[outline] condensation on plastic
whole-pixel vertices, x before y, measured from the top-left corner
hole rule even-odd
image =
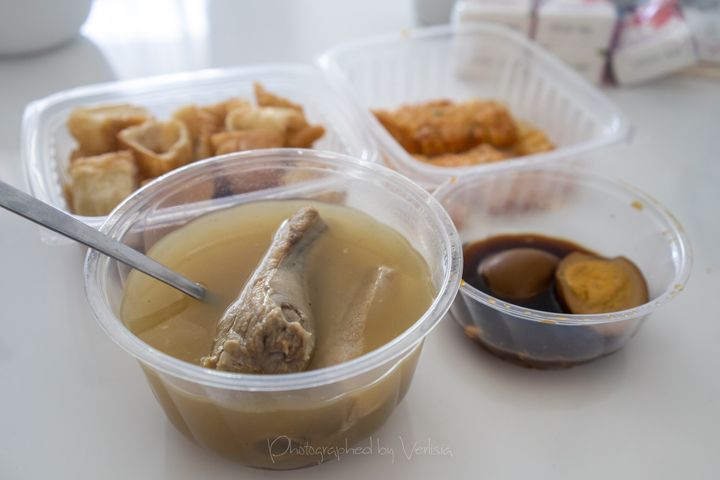
[[[374,142],[354,106],[330,85],[318,69],[305,65],[278,64],[227,69],[216,69],[86,86],[60,92],[29,104],[24,114],[22,138],[22,156],[30,192],[37,198],[62,210],[68,210],[62,187],[67,181],[67,169],[70,154],[76,145],[65,125],[71,110],[80,107],[113,103],[132,103],[148,108],[157,118],[166,119],[179,107],[190,103],[201,104],[218,102],[231,97],[253,98],[252,89],[253,82],[260,82],[271,91],[303,105],[309,120],[324,126],[327,131],[323,138],[316,143],[316,148],[346,154],[368,161],[377,161],[378,156]],[[42,239],[48,243],[67,243],[65,239],[47,230],[43,230]],[[103,223],[106,217],[75,217],[96,228]]]
[[[589,152],[630,139],[631,128],[625,116],[598,89],[543,49],[523,36],[503,26],[479,22],[456,27],[444,26],[404,31],[397,34],[352,42],[332,48],[319,58],[318,63],[328,74],[330,80],[344,90],[349,98],[358,104],[377,142],[384,162],[428,188],[433,188],[450,178],[477,172],[486,172],[561,160],[572,162]],[[416,160],[404,150],[369,112],[376,108],[391,109],[401,105],[441,98],[464,100],[475,98],[495,99],[505,103],[516,116],[545,131],[558,147],[555,151],[527,156],[509,161],[470,167],[447,168],[435,166]]]

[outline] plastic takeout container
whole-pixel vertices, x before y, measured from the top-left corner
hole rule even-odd
[[[409,180],[377,164],[357,161],[339,154],[309,150],[258,150],[202,161],[173,171],[134,193],[113,212],[99,230],[144,252],[160,238],[207,212],[260,199],[318,198],[356,208],[393,227],[409,240],[427,262],[437,294],[430,308],[405,332],[382,347],[349,362],[320,370],[278,375],[248,375],[209,370],[173,358],[154,349],[132,334],[118,317],[127,269],[116,261],[90,250],[85,263],[85,282],[88,299],[99,324],[112,339],[139,362],[160,404],[175,427],[194,441],[248,465],[269,468],[294,468],[333,458],[335,453],[374,432],[387,418],[408,389],[424,338],[446,313],[457,292],[460,280],[462,255],[458,234],[446,212],[429,194]],[[197,193],[207,191],[206,186],[218,182],[225,184],[224,196],[213,198]],[[267,180],[291,172],[282,186],[264,187]]]
[[[70,154],[76,145],[65,125],[71,111],[78,107],[116,103],[130,103],[145,107],[159,118],[166,119],[179,107],[189,104],[207,104],[222,101],[232,97],[253,99],[252,82],[260,82],[274,93],[287,97],[303,106],[309,121],[323,125],[327,130],[324,136],[315,144],[316,148],[347,154],[364,160],[375,161],[377,156],[373,141],[353,105],[331,87],[320,71],[310,66],[287,64],[208,70],[86,86],[57,93],[29,104],[23,116],[22,155],[30,191],[35,197],[62,210],[68,210],[62,187],[67,181],[67,169]],[[97,228],[103,223],[106,217],[76,217]],[[52,242],[60,238],[56,234],[44,232],[43,238]]]
[[[603,178],[582,170],[547,165],[471,175],[443,185],[434,194],[451,215],[464,244],[500,234],[533,233],[570,240],[606,257],[625,256],[635,263],[643,273],[648,285],[650,301],[636,308],[608,314],[580,315],[549,313],[516,306],[485,293],[463,282],[450,313],[470,337],[495,354],[523,365],[535,367],[564,367],[586,362],[617,351],[636,333],[647,316],[682,291],[689,275],[692,257],[686,233],[669,212],[650,197],[623,183]],[[530,189],[527,185],[536,185],[540,188]]]
[[[450,25],[405,31],[395,34],[351,42],[331,49],[319,59],[319,63],[333,81],[344,89],[348,97],[362,106],[361,110],[375,137],[384,162],[430,189],[450,178],[476,172],[489,172],[514,166],[526,166],[563,159],[577,160],[585,153],[629,139],[630,127],[624,115],[596,88],[559,60],[523,36],[503,26],[480,22],[476,24],[459,26],[455,31]],[[370,109],[392,109],[404,104],[444,98],[459,100],[482,98],[499,100],[508,106],[515,117],[527,121],[546,132],[558,148],[553,151],[522,157],[517,159],[470,167],[438,167],[417,160],[407,153],[371,114]]]

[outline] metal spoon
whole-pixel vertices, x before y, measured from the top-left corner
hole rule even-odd
[[[96,250],[152,277],[198,300],[206,300],[207,293],[204,287],[169,269],[151,258],[124,244],[110,238],[91,227],[67,214],[5,183],[0,180],[0,206],[27,219]]]

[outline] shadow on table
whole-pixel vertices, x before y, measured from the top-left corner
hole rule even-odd
[[[466,337],[461,328],[450,318],[446,318],[440,327],[437,335],[442,349],[453,354],[446,360],[462,370],[461,374],[492,386],[482,390],[482,395],[522,409],[533,409],[539,412],[546,411],[561,411],[602,402],[604,398],[612,395],[626,384],[628,348],[632,348],[633,340],[623,349],[613,354],[590,363],[565,369],[540,370],[523,367],[501,359]]]

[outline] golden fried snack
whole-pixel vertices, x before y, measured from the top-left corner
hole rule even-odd
[[[516,124],[508,109],[502,104],[492,101],[487,101],[475,100],[466,103],[465,108],[472,111],[473,122],[477,122],[482,133],[481,137],[484,143],[489,143],[496,147],[511,147],[517,140],[518,133]]]
[[[70,163],[71,163],[80,158],[85,157],[92,156],[83,151],[80,147],[73,149],[70,154],[69,159]]]
[[[277,107],[293,109],[303,113],[303,107],[289,100],[274,94],[265,89],[260,83],[256,82],[253,85],[254,93],[258,107]]]
[[[268,92],[259,84],[254,84],[259,107],[248,106],[234,109],[226,117],[225,126],[228,131],[238,131],[259,129],[276,131],[282,134],[284,146],[296,148],[309,148],[313,146],[314,142],[324,135],[325,129],[318,125],[310,125],[304,115],[302,108],[291,102]]]
[[[392,112],[380,110],[374,112],[377,118],[409,153],[430,156],[452,153],[461,153],[482,143],[488,143],[496,147],[508,147],[516,141],[517,131],[514,121],[507,108],[497,102],[476,100],[454,103],[448,100],[435,100],[414,105],[405,105]]]
[[[412,127],[414,139],[418,142],[421,153],[428,155],[436,155],[446,153],[457,153],[462,152],[486,140],[483,131],[483,126],[480,122],[473,119],[473,110],[462,104],[454,104],[448,101],[431,102],[417,110],[411,110],[407,112],[408,118]]]
[[[210,136],[222,129],[222,123],[217,125],[215,117],[208,112],[194,105],[190,105],[181,108],[172,114],[173,119],[183,122],[185,125],[191,138],[193,149],[193,160],[199,160],[210,157],[213,153],[209,141]]]
[[[152,117],[144,108],[126,104],[119,104],[75,109],[70,115],[67,122],[69,131],[79,145],[79,149],[83,154],[92,156],[118,150],[117,137],[118,132],[128,127],[143,123]]]
[[[461,153],[454,153],[438,155],[433,157],[424,157],[420,159],[437,166],[450,167],[459,167],[470,166],[501,161],[507,159],[508,155],[489,144],[483,144]]]
[[[130,127],[122,131],[118,135],[119,144],[124,148],[132,151],[138,164],[140,175],[142,179],[159,176],[169,171],[192,161],[192,146],[188,130],[184,123],[176,120],[171,120],[166,122],[150,121],[138,126]]]
[[[211,143],[216,155],[220,155],[235,152],[255,149],[268,148],[279,148],[284,146],[284,135],[275,130],[259,129],[253,130],[244,130],[223,132],[215,134],[211,138]]]
[[[122,200],[133,192],[138,184],[137,176],[138,170],[131,152],[125,151],[119,151],[100,155],[78,158],[70,164],[69,172],[72,182],[68,185],[70,209],[76,214],[86,216],[99,216],[109,214]]]
[[[84,215],[105,215],[114,205],[140,185],[144,185],[162,174],[192,161],[243,150],[286,147],[309,148],[326,132],[322,126],[309,124],[301,106],[268,91],[262,85],[255,83],[254,88],[257,107],[245,100],[235,98],[209,105],[188,105],[176,110],[168,122],[155,121],[145,109],[129,105],[110,105],[74,110],[68,120],[68,128],[79,145],[69,154],[70,177],[78,176],[78,180],[65,186],[68,203]],[[222,190],[210,180],[204,187],[192,190],[193,199],[206,199]],[[132,182],[117,182],[116,186],[107,185],[109,181],[127,174],[120,169],[128,159],[133,162]],[[113,162],[103,159],[91,161],[87,159],[113,151]],[[278,184],[282,172],[278,171],[266,180],[265,184]],[[101,174],[104,167],[109,173]],[[114,201],[103,201],[107,197]]]
[[[173,118],[184,123],[188,130],[193,146],[193,160],[198,160],[211,157],[214,153],[210,143],[210,137],[224,129],[226,116],[231,111],[237,108],[249,107],[249,103],[241,99],[233,98],[226,101],[215,104],[202,106],[190,105],[180,108],[173,113]]]
[[[393,113],[382,110],[375,110],[373,113],[377,119],[396,141],[410,154],[419,155],[420,149],[416,141],[413,137],[412,131],[410,131],[409,126],[399,123]]]
[[[543,132],[530,126],[530,125],[524,122],[518,122],[518,140],[514,146],[513,149],[516,156],[522,156],[554,150],[555,146]]]
[[[293,109],[282,107],[258,107],[246,106],[248,107],[237,108],[227,114],[225,125],[227,131],[261,129],[277,131],[284,136],[290,131],[297,131],[308,125],[302,113]]]
[[[507,108],[498,102],[477,100],[455,103],[448,100],[435,100],[412,105],[405,105],[393,111],[379,110],[372,111],[377,119],[397,142],[410,154],[420,161],[443,167],[460,167],[499,161],[510,158],[552,150],[556,148],[543,132],[524,122],[514,120]]]
[[[320,138],[324,135],[325,131],[324,127],[317,125],[307,125],[296,131],[289,131],[286,140],[286,146],[294,148],[311,148],[316,140]]]

